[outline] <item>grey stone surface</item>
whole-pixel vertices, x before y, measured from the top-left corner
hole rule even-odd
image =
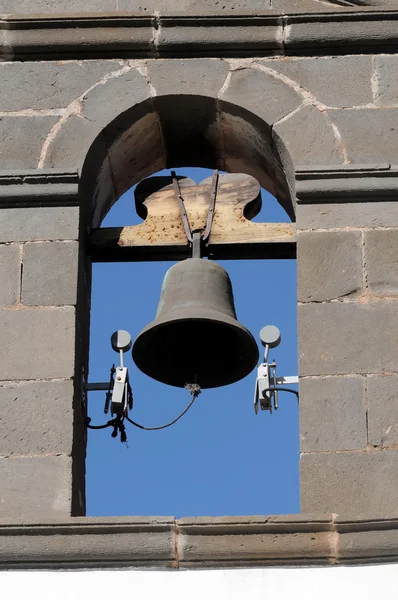
[[[165,517],[32,517],[28,520],[14,517],[0,519],[0,569],[24,568],[52,570],[61,567],[71,570],[77,569],[134,567],[183,569],[188,568],[278,566],[300,564],[308,566],[328,562],[331,569],[336,564],[363,562],[391,562],[398,553],[398,519],[393,511],[384,517],[348,516],[326,513],[257,517],[250,516],[176,519]],[[188,560],[181,560],[180,550],[187,550]],[[230,541],[232,551],[227,555],[226,548]],[[274,544],[276,548],[276,556],[271,555]]]
[[[397,466],[398,450],[356,452],[303,454],[301,458],[301,511],[308,512],[332,511],[336,513],[377,517],[390,515],[392,508],[397,506],[398,500],[398,471]]]
[[[0,518],[22,518],[27,519],[54,516],[65,517],[71,514],[72,473],[71,458],[67,456],[46,456],[48,457],[0,458],[0,479],[2,483],[0,490]]]
[[[1,244],[0,247],[0,305],[13,305],[19,300],[20,290],[21,268],[20,246],[16,244],[5,245]]]
[[[83,114],[85,118],[92,122],[96,123],[99,132],[102,128],[123,112],[140,103],[148,99],[150,94],[146,79],[138,70],[133,68],[126,72],[123,71],[121,66],[119,75],[109,78],[104,84],[96,86],[83,97]]]
[[[219,0],[141,0],[137,3],[133,0],[118,0],[118,8],[123,11],[127,10],[130,11],[135,10],[152,12],[157,10],[162,14],[177,14],[181,13],[198,14],[220,14],[237,11],[247,11],[268,9],[271,8],[271,0],[229,0],[227,4]]]
[[[83,97],[83,115],[73,115],[64,123],[50,147],[45,161],[46,165],[59,168],[72,167],[81,168],[90,147],[96,139],[96,153],[98,158],[107,153],[105,136],[101,135],[104,147],[100,148],[100,143],[96,138],[100,135],[103,128],[111,123],[115,118],[134,106],[138,105],[149,98],[149,88],[144,77],[135,68],[123,73],[121,66],[121,73],[117,76],[110,78],[104,83],[95,87]],[[126,117],[126,129],[134,119],[133,115],[130,120]],[[111,145],[112,140],[107,140],[107,145]]]
[[[281,119],[301,104],[302,100],[299,94],[286,84],[273,76],[258,70],[250,69],[241,69],[232,73],[230,81],[228,85],[221,96],[222,100],[227,101],[247,109],[266,121],[270,125]]]
[[[372,102],[371,80],[372,72],[372,58],[368,56],[346,56],[342,57],[323,57],[292,59],[288,60],[284,59],[263,60],[259,63],[282,74],[301,86],[304,90],[309,92],[320,102],[328,106],[342,108],[366,104]],[[346,85],[348,80],[351,85]]]
[[[3,342],[0,347],[0,380],[14,380],[49,378],[68,378],[74,376],[75,312],[72,307],[58,308],[35,308],[7,309],[0,309],[0,326]]]
[[[23,255],[22,300],[23,305],[74,305],[77,300],[78,256],[78,241],[55,241],[53,242],[28,242],[24,244]]]
[[[219,59],[191,59],[181,60],[177,59],[172,61],[168,60],[157,59],[157,60],[148,61],[148,73],[149,79],[156,92],[157,95],[175,94],[177,84],[179,94],[197,94],[201,95],[204,93],[208,96],[217,98],[220,90],[225,81],[229,71],[229,66],[227,62]]]
[[[319,302],[351,295],[362,288],[362,249],[361,234],[357,232],[307,232],[298,234],[297,243],[298,291],[298,300],[302,302]]]
[[[161,27],[160,32],[156,40],[156,50],[167,55],[178,56],[235,56],[241,52],[246,54],[248,49],[251,54],[262,55],[269,52],[282,51],[283,46],[281,39],[282,31],[281,24],[276,19],[260,24],[252,21],[249,28],[245,14],[241,26],[237,26],[236,22],[227,27],[220,19],[217,24],[210,21],[209,26],[193,27],[182,22],[176,26],[174,19],[168,22],[166,18],[160,18]],[[224,16],[238,17],[238,11],[231,11]],[[203,15],[203,10],[198,12]]]
[[[36,168],[40,155],[43,144],[52,128],[59,119],[57,116],[0,116],[0,145],[3,149],[2,158],[2,169]]]
[[[395,526],[390,527],[387,519],[385,519],[383,528],[377,529],[370,526],[368,530],[364,530],[356,531],[355,525],[351,527],[351,531],[344,531],[339,535],[337,551],[342,561],[355,561],[359,563],[363,563],[370,562],[375,555],[382,556],[386,562],[395,562],[397,553],[397,543],[398,533]],[[339,530],[338,522],[335,527]]]
[[[328,378],[301,378],[300,383],[300,448],[302,452],[310,452],[359,449],[365,448],[367,443],[366,414],[364,398],[364,377],[330,377]]]
[[[12,382],[0,384],[0,402],[2,409],[0,416],[0,456],[53,454],[70,454],[72,450],[73,408],[73,380],[59,381]]]
[[[398,100],[398,56],[384,56],[375,56],[375,65],[377,77],[377,88],[375,98],[375,104],[382,106],[396,105]]]
[[[398,443],[398,375],[382,376],[369,377],[367,381],[368,411],[368,433],[369,443],[376,446],[387,446]]]
[[[96,123],[77,115],[72,115],[66,120],[49,146],[45,161],[45,167],[68,168],[82,168],[84,160],[91,145],[100,133],[101,129]]]
[[[398,295],[398,227],[397,229],[381,230],[377,230],[365,232],[365,267],[367,274],[367,285],[372,294],[383,296]]]
[[[295,165],[329,165],[343,163],[343,156],[331,124],[329,123],[325,114],[316,109],[315,107],[306,105],[292,115],[275,125],[274,130],[286,145]]]
[[[329,111],[329,115],[338,129],[342,138],[347,151],[348,158],[350,162],[366,163],[385,162],[393,163],[398,162],[398,147],[396,141],[396,133],[398,126],[398,108],[381,108],[377,109],[366,109]]]
[[[58,240],[78,239],[79,213],[79,207],[67,207],[43,207],[21,208],[9,208],[1,210],[0,227],[0,242],[25,241]]]
[[[204,535],[197,534],[184,535],[184,526],[181,530],[182,535],[178,535],[178,552],[182,566],[205,561],[223,563],[234,562],[260,564],[266,561],[275,561],[287,555],[294,556],[295,561],[299,562],[306,557],[310,559],[316,557],[325,559],[330,552],[331,544],[330,532],[320,532],[314,533],[310,536],[305,532],[292,535],[277,533],[272,533],[272,543],[269,543],[269,534],[263,532],[251,536],[244,532],[240,535],[212,535],[208,533]]]
[[[17,14],[30,13],[58,13],[110,11],[115,10],[115,0],[69,0],[66,10],[65,3],[61,0],[0,0],[0,11],[3,13]]]
[[[367,227],[371,228],[382,227],[398,227],[398,202],[368,202],[344,204],[296,205],[297,227],[300,229],[323,229],[353,227]]]
[[[301,376],[310,375],[325,375],[359,373],[379,373],[396,370],[396,342],[398,335],[397,307],[395,302],[379,301],[366,303],[346,302],[319,304],[306,304],[299,306],[299,359]]]
[[[291,54],[299,52],[315,54],[319,51],[324,54],[342,53],[347,54],[354,53],[359,54],[364,53],[365,46],[370,50],[382,46],[384,50],[389,49],[394,53],[397,36],[397,31],[392,20],[386,12],[383,16],[377,14],[375,18],[357,18],[345,19],[342,27],[341,17],[335,18],[331,15],[321,16],[315,15],[311,18],[300,19],[294,16],[287,18],[288,34],[285,38],[284,42],[287,54]]]
[[[0,111],[10,110],[15,111],[26,109],[49,109],[66,107],[83,93],[107,74],[121,69],[120,62],[114,60],[110,61],[104,60],[100,61],[86,60],[88,61],[64,62],[24,62],[0,63],[0,75],[2,83],[0,93]]]

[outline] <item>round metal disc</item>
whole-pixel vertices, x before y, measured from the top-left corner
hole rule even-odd
[[[279,329],[274,326],[270,325],[262,328],[259,335],[263,346],[267,345],[271,348],[275,348],[280,344],[281,340],[281,335]]]
[[[112,347],[115,352],[119,352],[121,349],[124,353],[131,349],[132,343],[132,339],[130,335],[127,331],[122,330],[118,330],[112,334],[111,339],[111,343]]]

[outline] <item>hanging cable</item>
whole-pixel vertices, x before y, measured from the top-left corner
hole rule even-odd
[[[124,417],[134,426],[143,430],[150,431],[160,430],[169,427],[175,423],[185,415],[191,407],[199,394],[200,394],[201,390],[199,385],[195,384],[186,384],[184,387],[190,391],[192,398],[190,402],[186,408],[176,418],[169,422],[161,426],[149,427],[144,426],[132,420],[128,416]]]

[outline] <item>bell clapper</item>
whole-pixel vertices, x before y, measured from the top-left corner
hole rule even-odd
[[[279,407],[278,400],[278,392],[282,391],[295,394],[298,400],[299,395],[297,391],[283,386],[298,384],[298,376],[285,376],[277,377],[276,372],[277,365],[275,361],[268,363],[269,350],[278,346],[281,341],[281,336],[278,328],[272,325],[261,328],[260,335],[260,340],[265,349],[263,362],[259,366],[257,370],[257,377],[255,386],[254,401],[254,410],[256,415],[258,412],[258,406],[262,410],[268,410],[271,414],[273,409],[277,411]]]

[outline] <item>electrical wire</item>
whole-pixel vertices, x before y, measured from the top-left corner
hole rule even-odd
[[[144,426],[132,420],[127,416],[125,417],[128,422],[137,427],[143,430],[150,431],[160,430],[169,427],[175,423],[186,414],[193,404],[196,399],[198,394],[192,394],[192,398],[190,402],[183,412],[178,415],[175,419],[161,426],[149,427]]]

